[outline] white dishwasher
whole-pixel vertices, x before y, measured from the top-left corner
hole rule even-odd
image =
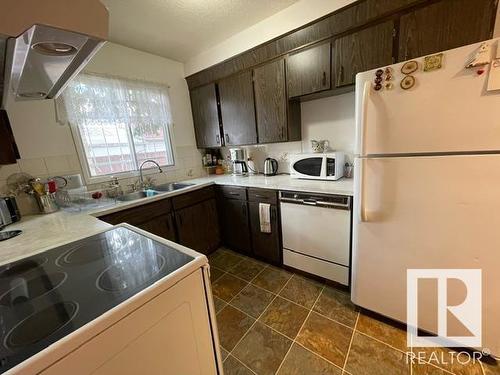
[[[349,285],[351,223],[351,197],[347,196],[281,191],[280,196],[283,248],[283,264],[336,282],[345,285]]]

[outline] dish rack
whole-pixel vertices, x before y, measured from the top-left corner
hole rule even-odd
[[[117,194],[112,194],[107,188],[105,191],[101,190],[88,190],[85,188],[79,188],[77,189],[70,189],[68,190],[62,189],[56,192],[55,195],[56,202],[58,206],[67,211],[82,211],[104,207],[115,204]]]

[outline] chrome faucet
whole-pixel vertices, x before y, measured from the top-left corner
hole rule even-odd
[[[159,173],[163,173],[162,169],[159,164],[155,161],[150,159],[147,160],[146,160],[141,164],[139,169],[140,175],[140,183],[141,187],[144,187],[143,166],[147,163],[152,163],[156,165],[159,171]]]

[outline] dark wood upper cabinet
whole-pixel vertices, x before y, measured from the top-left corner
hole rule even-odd
[[[362,30],[352,34],[347,35],[336,40],[333,48],[334,74],[335,86],[339,87],[353,84],[357,73],[393,63],[393,52],[394,24],[392,20]]]
[[[255,109],[252,76],[252,71],[247,72],[221,80],[218,85],[219,91],[221,114],[224,133],[224,137],[225,145],[238,145],[253,144],[257,143],[257,131],[255,117]]]
[[[360,72],[484,40],[492,38],[499,0],[358,0],[328,15],[186,78],[190,89],[198,148],[292,141],[301,140],[300,111],[300,102],[344,93],[354,89],[355,75]]]
[[[491,38],[496,6],[496,0],[443,0],[402,16],[400,20],[399,51],[398,60],[402,61],[473,43]]]
[[[211,84],[193,89],[190,93],[193,118],[197,146],[201,148],[222,146],[219,122],[218,110],[215,84]]]
[[[288,92],[288,97],[295,97],[321,91],[330,89],[331,85],[331,78],[330,74],[331,68],[331,47],[330,43],[324,43],[314,47],[292,54],[286,59],[286,76]]]
[[[278,60],[262,66],[254,70],[254,83],[257,124],[259,139],[259,143],[282,142],[288,140],[287,121],[287,105],[288,99],[286,94],[285,77],[285,64],[284,60]]]
[[[11,164],[15,164],[20,157],[19,153],[14,137],[9,120],[7,114],[6,110],[0,110],[0,165]]]

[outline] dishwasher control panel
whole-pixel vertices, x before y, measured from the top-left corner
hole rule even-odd
[[[319,194],[298,192],[280,191],[280,201],[284,202],[307,205],[338,209],[351,210],[352,205],[351,196]]]

